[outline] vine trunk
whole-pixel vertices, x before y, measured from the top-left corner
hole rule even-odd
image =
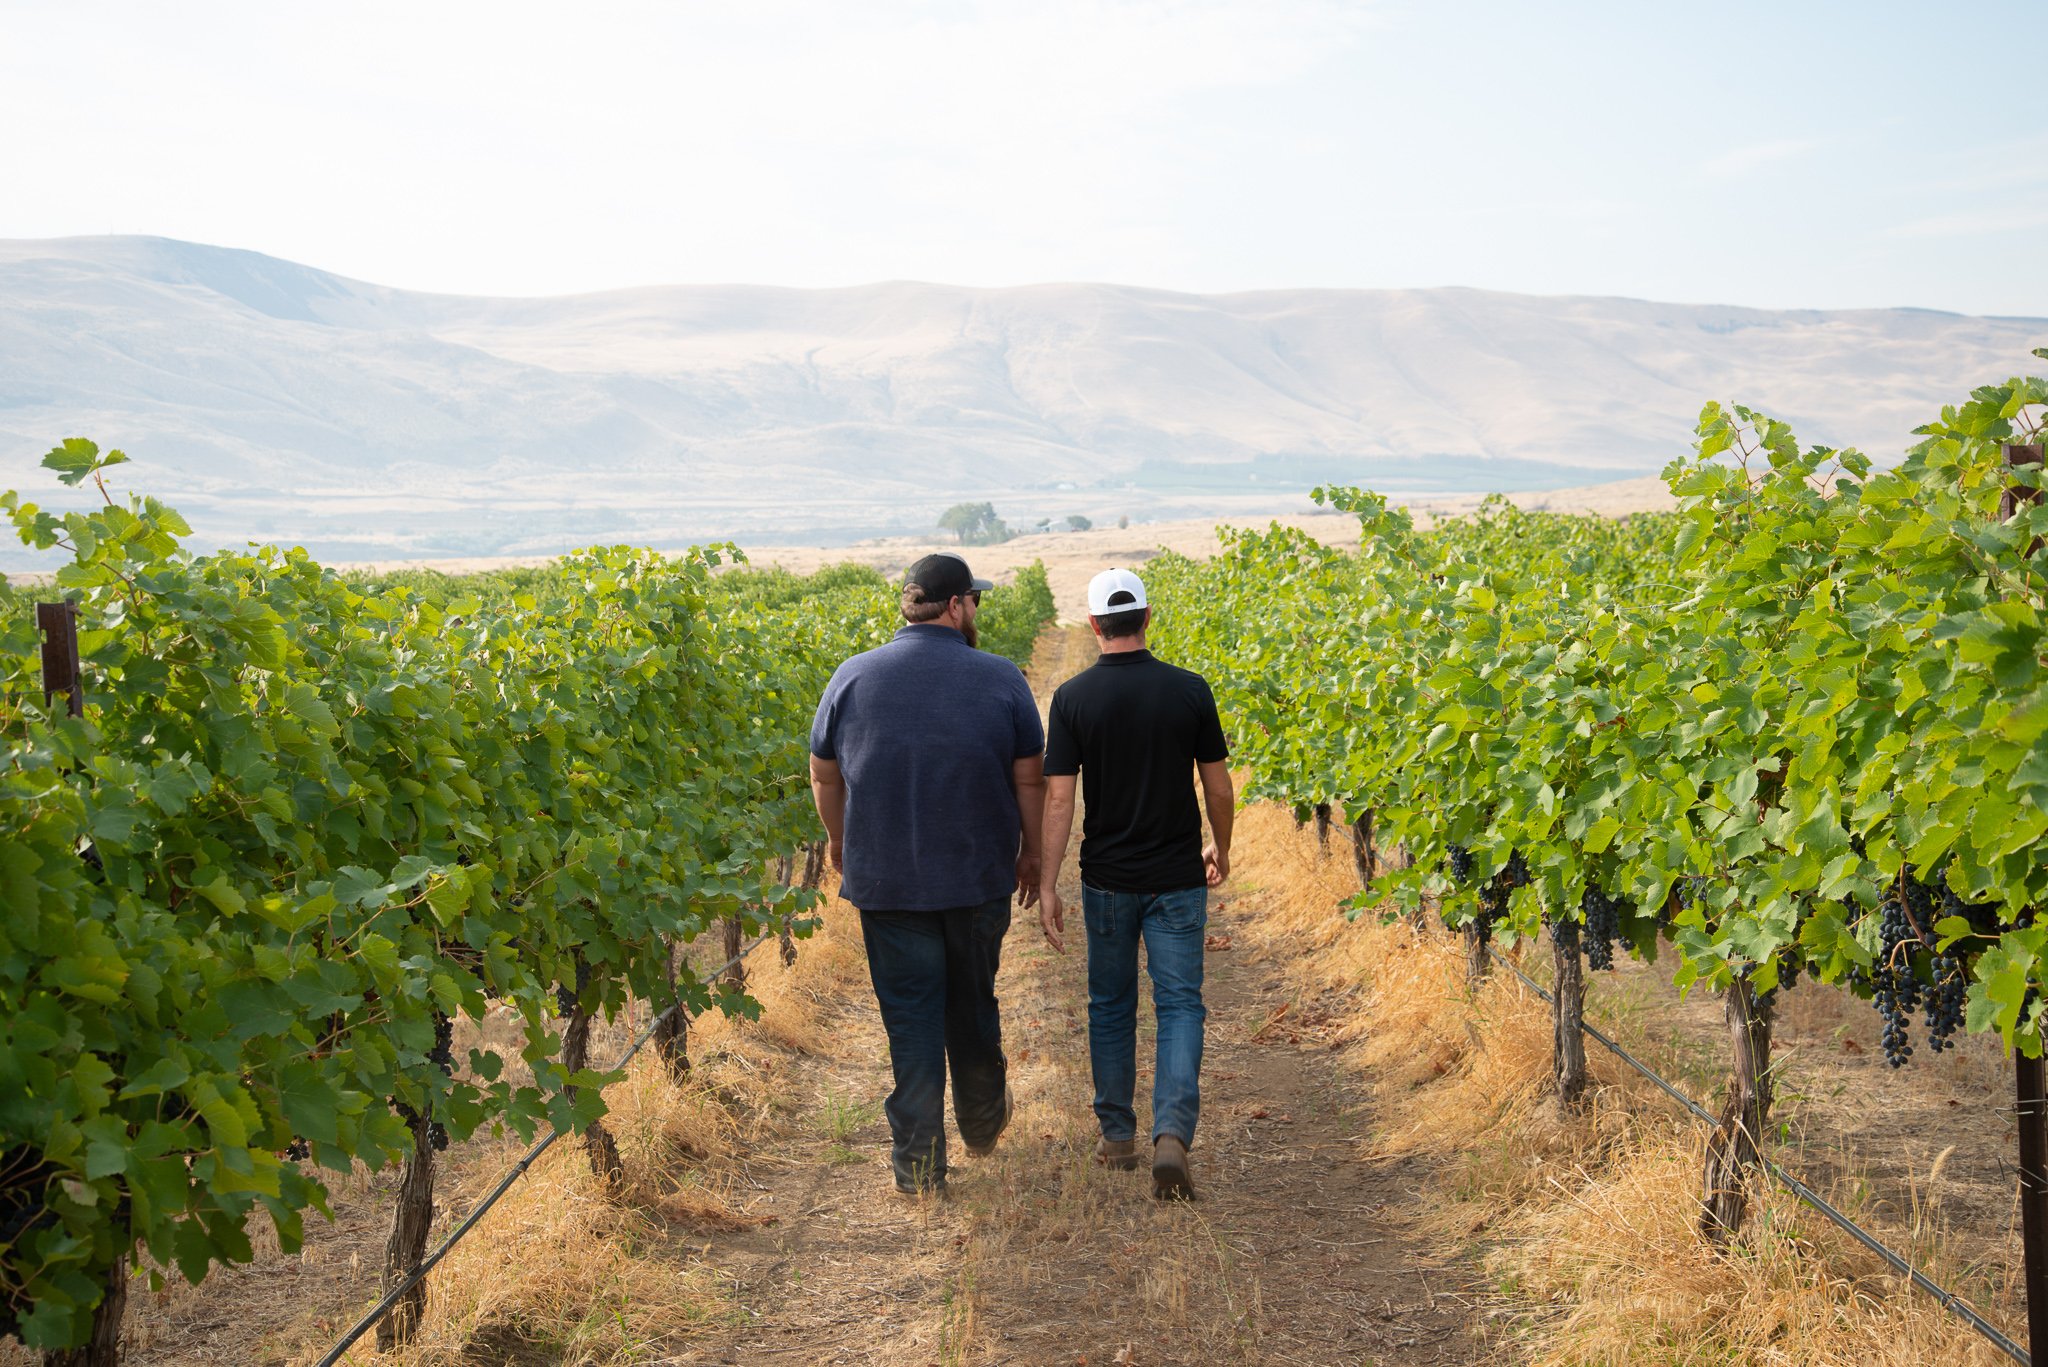
[[[1770,1010],[1760,1006],[1747,976],[1735,979],[1726,996],[1726,1017],[1733,1047],[1734,1073],[1718,1126],[1710,1140],[1705,1163],[1701,1232],[1712,1242],[1723,1242],[1739,1231],[1746,1213],[1748,1171],[1759,1162],[1758,1144],[1769,1117],[1773,1092],[1770,1068],[1772,1025]]]
[[[623,1166],[618,1147],[602,1120],[591,1121],[585,1135],[585,1146],[593,1173],[606,1188],[615,1189],[623,1183]],[[564,1031],[562,1057],[563,1067],[571,1074],[584,1070],[588,1063],[588,1050],[592,1017],[579,1001]],[[573,1098],[577,1089],[571,1087],[564,1090]],[[585,975],[579,964],[579,979]]]
[[[410,1117],[414,1151],[404,1164],[388,1244],[383,1286],[386,1292],[413,1273],[424,1257],[433,1219],[435,1164],[431,1115],[419,1111]],[[424,1278],[403,1294],[376,1328],[379,1351],[387,1351],[411,1342],[422,1322],[428,1293]]]
[[[1587,1066],[1582,1025],[1585,991],[1580,930],[1577,922],[1559,919],[1550,925],[1554,968],[1553,983],[1554,1079],[1560,1112],[1569,1115],[1581,1108],[1587,1085]]]
[[[1374,816],[1371,808],[1364,808],[1350,824],[1351,848],[1354,868],[1361,890],[1368,888],[1377,875],[1378,859],[1375,845]]]

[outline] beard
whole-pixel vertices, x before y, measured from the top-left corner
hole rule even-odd
[[[977,624],[972,619],[963,623],[961,630],[967,644],[972,648],[979,648],[979,637]]]

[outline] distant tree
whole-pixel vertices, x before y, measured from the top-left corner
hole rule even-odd
[[[992,504],[961,503],[954,505],[945,511],[938,520],[938,525],[941,529],[953,531],[961,544],[968,544],[971,538],[980,528],[986,518],[993,516]]]
[[[1077,532],[1090,530],[1093,524],[1091,520],[1085,516],[1073,513],[1066,518],[1066,523],[1069,530]]]
[[[1034,530],[1042,532],[1049,530],[1051,526],[1051,517],[1042,517],[1035,523]]]
[[[959,503],[948,510],[939,518],[938,525],[941,529],[954,532],[960,544],[967,545],[994,544],[1009,540],[1012,534],[1002,519],[997,516],[991,503]]]
[[[1127,514],[1119,517],[1118,524],[1119,529],[1127,529],[1129,526],[1129,518]]]

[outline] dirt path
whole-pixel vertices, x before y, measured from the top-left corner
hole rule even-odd
[[[734,1312],[677,1361],[697,1363],[1119,1363],[1443,1364],[1483,1359],[1457,1268],[1403,1232],[1418,1184],[1409,1174],[1358,1159],[1359,1097],[1340,1074],[1308,1008],[1288,996],[1275,965],[1237,948],[1244,896],[1227,891],[1212,900],[1203,1122],[1193,1159],[1199,1202],[1165,1207],[1151,1200],[1147,1173],[1106,1173],[1093,1164],[1082,956],[1049,951],[1030,912],[1014,923],[999,983],[1018,1114],[994,1157],[976,1162],[955,1152],[950,1196],[941,1200],[896,1197],[884,1156],[888,1134],[878,1106],[889,1085],[884,1039],[866,982],[851,976],[828,1023],[835,1047],[801,1062],[788,1082],[799,1119],[755,1171],[759,1189],[750,1213],[775,1222],[717,1239],[704,1255],[731,1283]],[[1041,689],[1094,658],[1086,637],[1063,633],[1045,642],[1033,682]],[[1143,1132],[1152,1024],[1148,1005],[1141,1010],[1139,1094]],[[852,934],[842,906],[835,934]]]

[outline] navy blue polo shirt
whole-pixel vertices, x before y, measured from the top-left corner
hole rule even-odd
[[[1021,825],[1013,785],[1013,764],[1043,750],[1043,732],[1035,703],[1020,669],[1003,657],[975,649],[953,628],[931,623],[906,625],[888,643],[845,660],[832,675],[817,711],[810,740],[812,754],[838,763],[847,790],[841,894],[861,910],[936,910],[980,905],[1015,892]]]

